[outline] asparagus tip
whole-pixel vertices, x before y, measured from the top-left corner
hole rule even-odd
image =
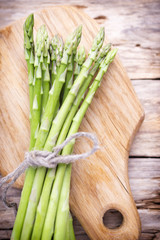
[[[100,56],[101,59],[102,58],[104,58],[110,50],[111,48],[111,43],[109,43],[103,47],[100,52],[96,59],[97,62]]]
[[[48,34],[47,29],[45,25],[42,25],[38,30],[36,38],[36,43],[35,50],[37,54],[37,56],[41,56],[41,54],[44,49],[46,43],[48,42],[48,47],[49,45]]]
[[[30,14],[27,18],[23,26],[24,34],[24,48],[29,49],[30,49],[34,46],[32,46],[33,40],[33,31],[34,19],[34,15],[32,14]]]
[[[101,27],[98,33],[95,38],[94,38],[92,47],[89,53],[89,55],[93,53],[94,52],[97,54],[101,47],[103,43],[105,34],[104,27]]]
[[[116,48],[114,49],[112,49],[107,55],[105,59],[106,64],[107,64],[111,63],[114,59],[117,53],[118,49]]]
[[[103,69],[105,72],[106,70],[109,65],[114,59],[118,50],[116,47],[115,49],[113,49],[110,51],[109,52],[102,62],[101,61],[100,68]]]
[[[31,27],[33,27],[34,23],[34,15],[32,14],[30,14],[27,18],[23,26],[26,31],[29,31],[27,30]]]
[[[65,43],[65,48],[68,52],[68,54],[71,54],[73,49],[74,53],[75,52],[77,48],[77,47],[79,44],[81,39],[82,31],[82,25],[81,25],[77,27],[71,35],[69,35]]]

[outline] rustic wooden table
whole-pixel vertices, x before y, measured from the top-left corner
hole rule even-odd
[[[141,220],[142,226],[142,232],[140,240],[156,240],[160,239],[160,16],[160,0],[138,0],[134,1],[128,0],[113,1],[101,0],[97,1],[93,0],[66,1],[38,0],[31,1],[27,0],[0,0],[0,28],[21,17],[26,16],[30,13],[38,9],[58,4],[67,4],[74,5],[78,8],[83,9],[89,16],[93,18],[101,25],[105,26],[106,34],[108,38],[113,44],[119,48],[119,54],[124,66],[125,66],[130,77],[136,92],[145,110],[145,119],[140,129],[135,138],[130,152],[129,167],[129,175],[131,187]],[[15,218],[13,209],[6,209],[0,200],[0,239],[9,239]],[[78,221],[74,218],[74,224],[76,235],[76,239],[83,240],[89,239],[80,225]],[[12,188],[9,192],[9,199],[18,203],[20,196],[20,190]],[[114,216],[111,216],[110,225],[114,220]]]

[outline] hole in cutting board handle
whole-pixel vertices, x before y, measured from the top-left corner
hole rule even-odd
[[[123,216],[120,211],[119,211],[116,209],[111,209],[107,210],[104,214],[103,219],[103,223],[105,226],[106,227],[109,229],[115,229],[121,226],[123,222]]]

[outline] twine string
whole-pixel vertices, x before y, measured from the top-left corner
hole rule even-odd
[[[60,163],[70,164],[78,160],[87,158],[99,149],[98,140],[96,136],[94,134],[86,132],[79,132],[70,136],[61,144],[53,148],[53,152],[35,150],[28,152],[25,153],[24,161],[12,172],[10,173],[6,176],[0,179],[0,188],[5,183],[9,181],[10,181],[4,188],[2,192],[2,200],[4,204],[8,207],[14,207],[16,212],[17,210],[17,204],[15,203],[8,202],[6,198],[8,189],[10,188],[19,177],[28,167],[33,167],[37,168],[38,167],[55,168]],[[93,146],[90,151],[80,154],[64,155],[66,156],[60,155],[58,155],[65,146],[70,142],[75,139],[81,137],[85,137],[93,141]]]

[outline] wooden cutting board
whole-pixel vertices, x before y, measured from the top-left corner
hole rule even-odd
[[[86,160],[79,161],[73,164],[70,204],[73,212],[79,220],[90,238],[96,240],[137,240],[140,232],[140,220],[132,196],[129,184],[127,167],[129,151],[132,140],[144,117],[144,113],[142,108],[133,89],[132,85],[118,57],[116,58],[105,75],[102,83],[81,125],[80,131],[95,132],[100,141],[100,150]],[[29,105],[28,90],[27,69],[23,51],[23,28],[24,18],[0,31],[1,63],[0,100],[1,105],[0,120],[0,156],[0,167],[2,175],[5,175],[17,167],[24,157],[24,152],[28,150],[29,142]],[[46,24],[51,37],[57,32],[65,39],[68,34],[79,24],[83,24],[83,34],[81,44],[83,44],[88,52],[92,42],[99,29],[95,21],[78,9],[68,6],[60,6],[49,8],[35,13],[35,31],[42,24]],[[123,223],[118,229],[109,229],[104,226],[103,221],[103,214],[110,209],[117,209],[123,216]],[[89,143],[83,139],[79,139],[75,148],[75,152],[83,152],[89,148]],[[24,178],[20,178],[17,183],[18,186],[22,186]]]

